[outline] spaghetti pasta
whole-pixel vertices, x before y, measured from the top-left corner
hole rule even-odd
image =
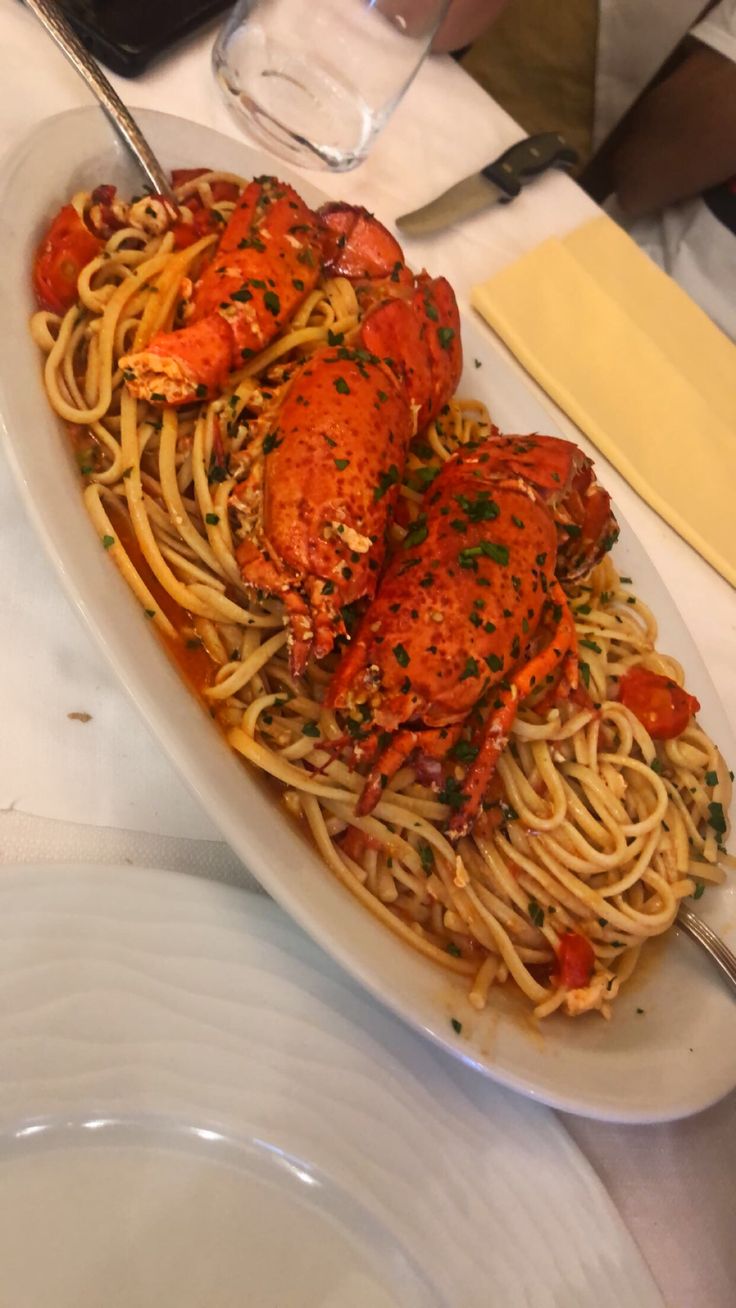
[[[632,974],[644,943],[672,927],[680,899],[722,881],[731,862],[722,847],[732,780],[716,747],[694,718],[674,739],[656,740],[615,694],[619,680],[632,665],[659,672],[682,686],[683,670],[656,649],[656,620],[608,558],[567,590],[582,654],[581,673],[591,698],[541,707],[538,692],[522,705],[475,828],[454,847],[442,831],[450,809],[414,768],[405,765],[391,779],[370,816],[356,815],[355,802],[364,778],[343,747],[346,722],[323,702],[335,660],[311,664],[299,680],[288,669],[283,604],[244,585],[234,551],[248,519],[228,511],[230,495],[264,439],[259,417],[286,386],[291,365],[334,338],[351,340],[362,314],[353,284],[344,277],[321,278],[279,337],[232,374],[221,395],[183,408],[157,407],[130,395],[117,360],[177,324],[182,283],[196,275],[217,237],[208,234],[175,251],[172,232],[126,225],[114,231],[78,278],[78,298],[63,316],[43,309],[34,315],[30,329],[45,358],[44,378],[50,404],[68,427],[84,481],[84,501],[95,530],[156,630],[241,757],[274,778],[289,812],[305,823],[328,869],[405,944],[467,981],[470,1003],[482,1009],[496,986],[513,983],[538,1016],[596,1010],[608,1017],[619,989]],[[424,490],[453,451],[492,432],[490,417],[482,402],[455,398],[413,445],[401,487],[403,527],[394,520],[389,537],[397,545],[421,511]],[[241,181],[212,171],[184,183],[177,196],[227,216],[233,204],[213,199],[218,183]],[[583,985],[566,985],[559,962],[571,935],[589,942],[594,968]],[[93,198],[81,193],[72,203],[82,216]]]

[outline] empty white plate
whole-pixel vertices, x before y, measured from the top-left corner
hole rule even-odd
[[[161,871],[45,866],[3,869],[0,893],[0,1308],[235,1308],[591,1308],[663,1308],[640,1255],[596,1177],[549,1111],[508,1094],[433,1049],[374,1003],[269,902],[218,884]]]

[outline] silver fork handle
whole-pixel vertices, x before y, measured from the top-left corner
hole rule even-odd
[[[715,932],[699,917],[682,903],[677,913],[677,922],[684,930],[704,948],[729,981],[736,994],[736,957]]]
[[[156,193],[171,197],[172,192],[168,177],[153,153],[135,121],[95,61],[82,45],[54,0],[24,0],[27,5],[93,92],[110,118],[113,126],[137,160]]]

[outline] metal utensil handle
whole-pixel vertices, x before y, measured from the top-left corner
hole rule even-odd
[[[136,159],[156,192],[171,197],[171,187],[167,175],[156,158],[135,121],[93,58],[82,45],[54,0],[25,0],[27,7],[31,10],[63,52],[71,64],[89,86],[110,118],[113,126]]]
[[[684,930],[694,938],[709,954],[728,979],[736,993],[736,957],[715,932],[699,917],[688,908],[681,904],[678,911],[677,920]]]

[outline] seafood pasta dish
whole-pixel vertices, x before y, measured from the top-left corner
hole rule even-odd
[[[32,319],[50,404],[63,421],[80,468],[85,506],[100,542],[140,603],[141,624],[153,627],[235,752],[274,779],[285,817],[308,830],[326,868],[407,946],[466,981],[471,1004],[483,1009],[499,985],[515,986],[538,1017],[596,1011],[608,1018],[647,941],[672,927],[680,900],[722,880],[732,862],[724,849],[732,779],[715,745],[700,726],[681,666],[656,648],[656,620],[611,559],[619,528],[589,458],[572,442],[542,434],[501,433],[482,402],[456,393],[462,370],[460,321],[453,291],[444,277],[410,270],[393,235],[364,209],[336,202],[312,212],[291,187],[268,175],[251,181],[202,169],[173,173],[175,202],[148,195],[127,201],[106,185],[74,195],[51,222],[32,269],[39,309]]]

